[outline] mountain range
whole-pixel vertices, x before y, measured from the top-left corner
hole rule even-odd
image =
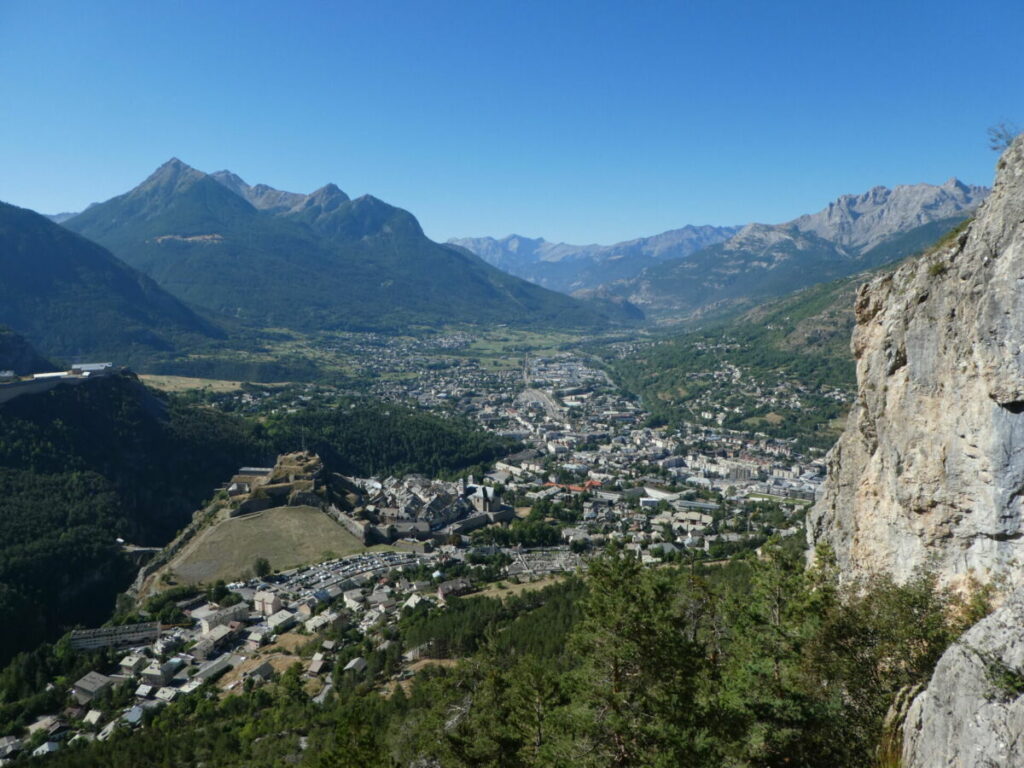
[[[511,236],[500,240],[481,238],[454,241],[474,250],[485,259],[519,274],[580,296],[591,295],[615,296],[642,308],[653,319],[680,319],[733,310],[816,283],[833,280],[900,259],[928,245],[972,212],[988,194],[988,189],[951,179],[942,185],[921,184],[874,188],[863,194],[842,196],[820,211],[777,225],[753,223],[742,227],[689,227],[611,246],[572,246]],[[576,269],[581,277],[570,283],[563,277]]]
[[[918,184],[841,197],[822,210],[779,225],[749,224],[743,227],[687,227],[611,246],[573,246],[511,236],[436,243],[427,238],[413,215],[367,194],[354,200],[332,183],[306,195],[248,183],[229,171],[206,174],[172,158],[132,190],[70,216],[47,217],[0,203],[0,319],[49,357],[105,356],[130,364],[159,359],[166,365],[236,335],[244,327],[259,329],[405,331],[462,324],[598,329],[649,317],[660,322],[733,313],[770,298],[895,261],[922,248],[972,212],[989,191],[953,179],[940,186]],[[570,297],[507,273],[494,265],[576,293]]]
[[[259,328],[282,327],[303,331],[330,330],[401,330],[419,326],[441,327],[458,322],[592,328],[640,315],[621,301],[581,301],[537,286],[494,268],[465,249],[428,240],[414,216],[367,194],[354,200],[331,183],[308,195],[281,191],[264,185],[251,186],[227,170],[208,175],[172,158],[131,191],[93,206],[63,222],[63,226],[103,245],[185,303]]]
[[[452,239],[448,242],[468,249],[498,268],[542,286],[566,293],[594,289],[605,283],[634,277],[645,268],[665,260],[686,257],[708,246],[725,240],[739,231],[740,227],[689,226],[612,245],[574,245],[548,242],[542,238],[530,238],[514,235],[499,239],[489,237]]]

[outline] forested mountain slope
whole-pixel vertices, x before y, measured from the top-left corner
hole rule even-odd
[[[282,205],[265,203],[272,191],[254,189],[230,174],[206,175],[175,159],[167,162],[132,191],[97,205],[64,222],[65,226],[102,244],[185,302],[262,327],[286,327],[305,331],[331,329],[395,329],[421,325],[440,327],[454,323],[501,323],[536,326],[597,327],[628,317],[612,305],[592,305],[549,291],[497,270],[466,250],[429,241],[413,215],[369,195],[352,200],[333,184],[305,196],[283,193],[271,196]]]
[[[18,625],[21,630],[0,637],[0,658],[6,659],[15,650],[28,648],[75,623],[96,624],[110,616],[115,594],[125,588],[132,572],[115,539],[120,538],[139,545],[163,544],[190,519],[191,511],[240,465],[262,457],[249,425],[207,409],[179,406],[159,400],[128,373],[18,397],[0,406],[0,615],[6,626]]]
[[[0,323],[25,336],[36,348],[48,355],[72,358],[103,356],[125,364],[157,353],[170,354],[183,345],[201,344],[223,335],[219,329],[189,309],[147,277],[121,261],[104,248],[27,209],[0,203]]]
[[[55,369],[54,364],[41,356],[35,350],[23,337],[7,328],[0,326],[0,370],[12,371],[20,376],[38,372],[50,371]]]

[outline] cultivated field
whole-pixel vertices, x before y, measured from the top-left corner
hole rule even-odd
[[[207,390],[215,393],[232,392],[241,389],[241,382],[233,381],[176,376],[142,374],[139,378],[148,386],[167,392],[182,392],[192,390]]]
[[[267,557],[273,568],[282,570],[332,557],[349,555],[366,549],[361,542],[320,510],[312,507],[282,507],[236,518],[223,520],[200,532],[170,564],[176,580],[183,583],[210,583],[220,579],[234,581],[250,570],[258,557]]]

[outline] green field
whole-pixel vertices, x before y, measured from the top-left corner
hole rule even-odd
[[[169,565],[175,579],[183,583],[210,583],[219,579],[230,581],[240,578],[250,570],[258,557],[266,557],[274,569],[280,570],[367,550],[360,541],[318,509],[311,507],[282,507],[240,517],[223,520],[199,533]]]
[[[581,336],[572,332],[550,331],[541,332],[506,328],[476,331],[477,337],[467,350],[468,355],[480,357],[520,357],[525,352],[539,356],[556,353],[565,345],[578,342]]]

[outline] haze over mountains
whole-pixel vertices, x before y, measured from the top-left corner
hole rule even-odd
[[[418,326],[442,327],[453,323],[500,323],[588,327],[608,325],[612,316],[628,315],[613,303],[589,304],[539,287],[498,270],[464,249],[429,241],[413,215],[367,194],[353,200],[332,183],[308,195],[279,191],[263,185],[251,186],[227,170],[209,176],[173,158],[128,193],[96,205],[65,221],[64,226],[106,246],[126,262],[149,275],[165,289],[187,303],[259,327],[283,327],[301,330],[398,330]]]
[[[612,245],[574,245],[512,235],[499,239],[488,237],[451,239],[447,242],[469,249],[491,264],[505,271],[549,288],[567,293],[596,288],[604,283],[636,276],[645,268],[666,259],[683,258],[707,246],[727,239],[737,232],[740,227],[687,226],[681,228]]]
[[[988,189],[951,179],[942,185],[921,184],[874,188],[863,194],[842,196],[822,210],[776,226],[754,223],[741,227],[689,227],[611,246],[573,246],[511,236],[500,240],[481,238],[455,240],[490,262],[542,284],[583,295],[613,295],[628,300],[656,318],[683,318],[740,307],[812,284],[832,280],[899,259],[925,246],[975,209],[988,193]]]

